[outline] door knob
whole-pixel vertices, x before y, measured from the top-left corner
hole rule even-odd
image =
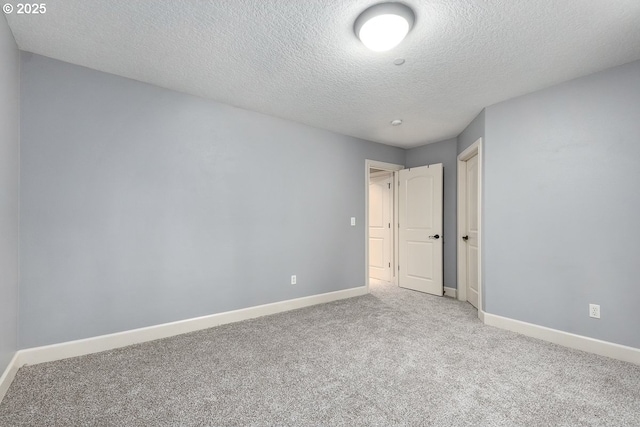
[[[441,237],[437,234],[429,236],[430,239],[438,239]]]
[[[462,238],[465,242],[466,241],[470,238],[469,237],[467,234],[466,236],[462,236]]]

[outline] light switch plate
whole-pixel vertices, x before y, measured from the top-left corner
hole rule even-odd
[[[355,217],[351,217],[351,226],[355,226],[356,224],[356,219]]]

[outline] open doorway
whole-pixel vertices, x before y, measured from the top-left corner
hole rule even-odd
[[[389,285],[393,280],[393,240],[395,227],[391,227],[394,221],[393,203],[394,199],[393,172],[371,168],[369,186],[369,210],[368,214],[369,220],[369,278],[370,284],[374,281]]]
[[[366,234],[365,251],[367,287],[371,284],[397,284],[397,231],[395,227],[397,215],[397,204],[395,194],[397,186],[397,177],[394,172],[403,169],[402,165],[367,160],[365,166],[366,189],[365,194],[366,204],[365,224]]]

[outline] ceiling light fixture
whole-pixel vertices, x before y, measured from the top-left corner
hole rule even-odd
[[[390,124],[393,126],[398,126],[402,124],[404,122],[400,119],[395,119],[390,122]]]
[[[381,3],[370,7],[361,13],[356,20],[354,26],[355,33],[365,46],[374,51],[380,52],[390,50],[399,44],[406,36],[411,29],[415,19],[415,15],[411,8],[401,3],[394,3]]]

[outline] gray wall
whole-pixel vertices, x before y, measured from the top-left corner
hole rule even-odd
[[[457,288],[456,242],[457,228],[457,216],[456,212],[457,206],[457,139],[451,139],[407,150],[406,157],[406,167],[415,167],[428,164],[443,163],[444,169],[444,231],[444,255],[444,286]]]
[[[478,138],[484,137],[485,133],[485,110],[483,109],[465,129],[462,133],[458,135],[457,140],[457,152],[458,154],[462,153],[465,149],[472,145]]]
[[[640,239],[640,61],[578,79],[486,108],[485,179],[485,309],[491,313],[595,338],[640,348],[640,309],[640,268],[638,243]],[[596,320],[588,317],[588,303],[600,304],[602,319]]]
[[[19,268],[18,264],[19,242],[19,165],[20,111],[20,67],[19,52],[4,16],[0,16],[0,376],[7,367],[17,348],[18,292]]]
[[[403,164],[404,150],[343,136],[23,52],[22,153],[22,272],[19,339],[21,348],[66,341],[278,301],[365,285],[364,174],[365,158]],[[350,216],[358,217],[357,227],[350,227]],[[298,285],[290,285],[291,274],[297,274]]]

